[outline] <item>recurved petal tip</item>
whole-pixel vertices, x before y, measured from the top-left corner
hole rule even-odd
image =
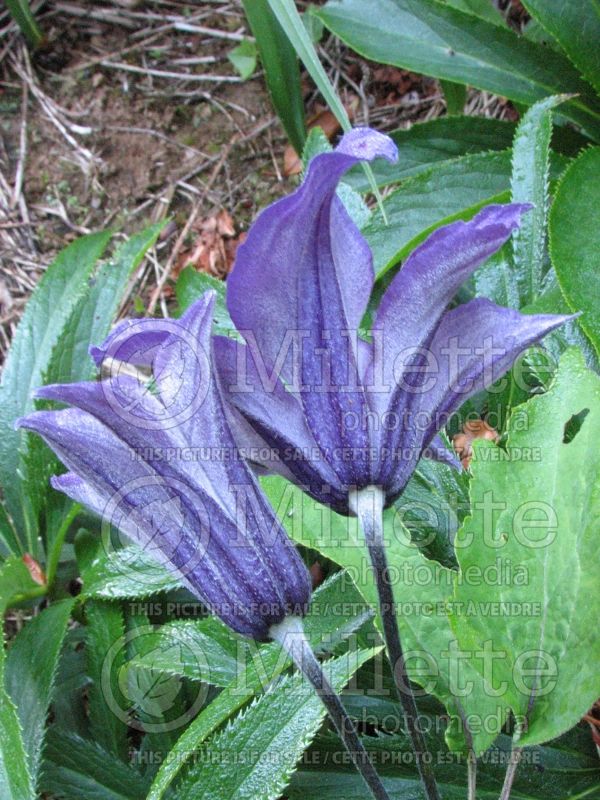
[[[358,127],[352,129],[343,136],[336,148],[336,152],[352,156],[358,159],[370,161],[378,157],[382,157],[391,162],[396,162],[398,158],[398,150],[392,139],[388,136],[366,127]]]

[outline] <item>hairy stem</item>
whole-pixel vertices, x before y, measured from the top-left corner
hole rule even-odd
[[[289,616],[281,623],[272,627],[270,632],[273,638],[280,643],[290,656],[295,664],[310,682],[318,694],[355,765],[376,800],[391,800],[380,779],[359,736],[338,695],[328,681],[304,633],[302,622],[299,617]]]
[[[468,755],[467,765],[468,769],[468,800],[476,800],[476,791],[477,769],[477,762],[475,754],[471,751]]]
[[[349,501],[350,509],[357,515],[362,527],[374,571],[387,650],[391,665],[398,696],[402,706],[407,731],[411,740],[418,769],[428,800],[440,800],[432,765],[432,760],[419,725],[417,708],[412,690],[408,679],[398,626],[383,537],[383,493],[379,487],[371,486],[350,493]]]
[[[501,794],[499,800],[509,800],[513,783],[519,763],[520,762],[523,750],[521,747],[513,747],[511,754],[510,761],[507,768]]]

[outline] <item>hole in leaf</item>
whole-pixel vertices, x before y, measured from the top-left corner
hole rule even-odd
[[[565,423],[563,437],[563,443],[567,444],[571,442],[579,432],[585,419],[589,412],[590,408],[585,408],[573,416]]]

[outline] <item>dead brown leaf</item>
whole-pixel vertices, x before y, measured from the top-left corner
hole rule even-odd
[[[472,444],[475,439],[484,439],[496,442],[500,439],[499,433],[483,420],[470,420],[464,424],[462,433],[456,434],[453,438],[453,445],[456,452],[459,457],[464,468],[468,469],[473,453]]]
[[[229,273],[233,265],[238,247],[245,239],[245,233],[236,236],[234,223],[230,214],[223,208],[217,213],[199,220],[192,226],[191,235],[191,244],[188,248],[181,251],[173,270],[173,277],[177,277],[185,267],[191,266],[198,271],[205,272],[215,277],[222,279]]]

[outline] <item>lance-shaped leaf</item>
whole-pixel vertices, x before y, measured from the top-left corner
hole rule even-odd
[[[552,109],[567,98],[558,95],[539,102],[526,112],[518,126],[513,145],[513,168],[511,182],[512,201],[532,204],[531,213],[525,217],[521,226],[513,238],[513,260],[521,297],[521,307],[535,301],[541,290],[545,247],[548,209],[550,139],[552,131]]]
[[[578,351],[570,350],[563,357],[554,383],[548,392],[527,402],[528,428],[524,431],[510,424],[506,453],[490,443],[476,443],[471,488],[471,513],[457,535],[456,548],[463,575],[474,567],[485,570],[500,558],[513,566],[496,585],[463,581],[456,586],[452,624],[462,648],[475,655],[474,663],[483,674],[490,691],[515,714],[521,729],[520,745],[547,742],[572,727],[600,694],[600,684],[595,667],[600,657],[600,644],[593,625],[600,611],[594,589],[597,548],[597,521],[600,510],[600,456],[596,444],[600,435],[600,379],[586,368]]]
[[[226,796],[232,800],[252,800],[257,797],[267,800],[276,800],[288,782],[297,762],[319,728],[325,715],[325,709],[307,681],[297,675],[279,681],[209,741],[197,762],[178,785],[177,794],[182,800],[193,800],[200,790],[207,797]],[[352,652],[324,664],[325,671],[333,687],[339,692],[363,663],[372,658],[376,651],[372,649]]]
[[[560,287],[570,307],[575,311],[584,311],[579,322],[600,356],[600,310],[598,300],[600,293],[600,233],[597,221],[597,214],[600,201],[600,148],[589,148],[568,169],[558,188],[550,215],[550,249],[552,262],[556,270]]]

